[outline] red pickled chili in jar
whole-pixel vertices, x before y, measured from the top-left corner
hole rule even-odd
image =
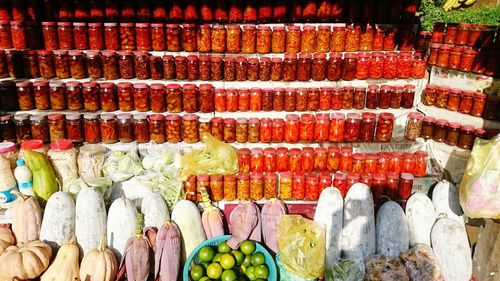
[[[347,181],[347,177],[345,174],[341,173],[335,173],[334,175],[333,186],[339,189],[340,193],[341,193],[343,198],[345,198],[347,194],[348,188]]]
[[[45,50],[52,50],[57,49],[59,48],[59,44],[57,36],[57,30],[56,23],[54,22],[42,22],[42,31]],[[9,38],[5,38],[4,43],[1,45],[4,45],[3,48],[7,48],[12,47],[12,43],[10,35],[7,37]],[[2,22],[2,26],[4,25]],[[9,28],[10,30],[10,25]]]
[[[369,77],[369,71],[371,59],[371,57],[369,53],[359,53],[358,55],[358,59],[356,71],[356,79],[363,80],[368,79]]]
[[[362,142],[372,142],[374,139],[375,130],[376,122],[376,115],[372,113],[370,113],[364,112],[366,113],[362,113],[361,120],[360,129],[360,133],[359,137]]]
[[[472,111],[474,95],[474,92],[470,91],[462,91],[460,99],[460,104],[458,110],[459,112],[464,114],[468,114]]]
[[[259,131],[260,138],[260,142],[265,143],[270,143],[272,139],[272,120],[268,118],[262,118],[260,121],[260,127]]]
[[[483,93],[475,93],[474,96],[474,100],[472,108],[470,113],[471,115],[479,117],[482,116],[484,109],[487,95]]]
[[[300,26],[289,25],[287,28],[286,39],[286,52],[291,53],[296,53],[300,52],[301,38],[301,30]]]
[[[120,44],[120,34],[117,23],[104,23],[104,36],[105,48],[108,50],[116,50],[120,49],[121,45]]]
[[[413,65],[412,53],[410,52],[401,52],[398,57],[397,67],[398,69],[398,78],[405,79],[411,78],[411,74]]]
[[[302,169],[301,164],[302,156],[302,152],[300,149],[296,148],[292,148],[291,150],[290,148],[289,167],[290,172],[301,172]]]
[[[286,36],[285,27],[283,26],[273,26],[272,29],[271,49],[272,53],[284,53],[286,50]]]
[[[379,86],[377,85],[369,85],[368,88],[366,96],[366,108],[371,109],[377,109],[379,90]]]
[[[151,32],[149,23],[136,23],[135,26],[136,42],[136,46],[137,50],[143,50],[147,51],[151,50],[152,46]]]
[[[394,115],[391,113],[381,113],[378,120],[376,132],[376,137],[377,141],[382,142],[387,142],[391,141],[394,124]]]
[[[304,172],[313,172],[314,170],[314,149],[310,147],[305,147],[302,149],[301,162],[301,171]]]
[[[342,109],[351,109],[353,108],[354,100],[354,87],[350,86],[347,86],[343,88],[342,99]]]
[[[72,23],[68,22],[58,22],[58,26],[57,30],[59,43],[59,49],[69,50],[74,48],[74,43],[73,34]]]
[[[317,175],[313,174],[307,176],[306,181],[305,199],[307,200],[311,200],[313,201],[318,199],[319,197],[320,190],[319,189],[319,180]]]
[[[330,120],[328,114],[318,114],[316,117],[316,121],[314,127],[314,140],[318,142],[323,142],[328,141],[329,135]]]
[[[353,142],[358,140],[359,139],[360,129],[361,118],[360,114],[354,113],[348,113],[346,119],[345,123],[344,138],[347,142]]]
[[[383,77],[384,71],[384,65],[385,57],[384,53],[378,52],[373,52],[372,54],[372,58],[370,62],[368,73],[368,78],[373,79],[379,79]]]
[[[384,71],[383,78],[388,79],[394,79],[398,77],[398,54],[393,52],[387,52],[386,55],[384,62]]]
[[[162,84],[151,84],[150,87],[150,97],[151,111],[158,113],[164,112],[168,109],[167,108],[166,104],[167,96],[165,89],[165,86]]]
[[[133,93],[133,97],[135,110],[139,111],[140,112],[145,112],[150,110],[149,97],[149,88],[147,84],[143,83],[137,83],[133,85],[134,90]]]
[[[284,123],[283,119],[279,118],[275,118],[272,122],[272,142],[275,143],[279,143],[283,142],[284,138],[285,123]]]
[[[248,111],[250,108],[250,94],[248,89],[246,88],[240,88],[238,92],[238,111]]]
[[[332,142],[342,142],[344,138],[344,136],[345,118],[343,113],[332,113],[330,122],[329,133],[329,140]]]
[[[327,167],[327,160],[328,156],[327,151],[326,149],[322,147],[319,147],[315,149],[314,154],[314,171],[318,171],[323,172],[321,171],[326,171]]]
[[[85,50],[89,48],[89,43],[88,30],[87,23],[78,22],[74,22],[76,23],[73,23],[73,31],[74,45],[76,49],[81,50]]]
[[[293,174],[293,178],[292,191],[291,197],[296,200],[300,200],[304,199],[305,196],[306,182],[305,174],[301,172],[298,172]]]
[[[298,142],[299,138],[299,118],[296,114],[291,114],[286,116],[285,125],[285,133],[284,131],[285,137],[285,142],[288,143],[294,143]]]
[[[332,89],[331,96],[331,109],[335,110],[339,110],[342,109],[343,101],[343,88],[337,87],[336,87]]]
[[[331,88],[320,88],[319,103],[319,110],[330,110],[331,106]]]
[[[101,23],[88,23],[88,36],[89,40],[88,44],[90,49],[93,50],[100,50],[105,49],[104,38],[103,24]]]
[[[118,142],[118,123],[115,114],[112,114],[108,113],[106,114],[101,114],[100,117],[100,130],[103,144],[104,143],[108,143],[106,144],[114,143]]]
[[[251,150],[250,159],[250,171],[253,172],[263,172],[264,168],[264,158],[263,149],[259,148],[254,148]]]

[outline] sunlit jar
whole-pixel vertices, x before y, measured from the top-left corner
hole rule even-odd
[[[260,60],[260,62],[258,62],[258,71],[257,69],[258,76],[258,80],[264,81],[268,81],[271,80],[271,59],[267,57],[261,57]],[[251,61],[253,61],[253,59],[248,60]]]
[[[198,25],[197,36],[197,41],[196,46],[197,44],[197,50],[200,52],[210,52],[211,50],[211,32],[210,25],[204,24],[199,26]],[[224,44],[225,42],[225,35],[224,37]]]
[[[425,57],[424,55],[419,53],[415,53],[413,63],[412,62],[411,78],[420,79],[424,78],[426,73],[426,62]]]
[[[265,143],[270,143],[272,140],[272,120],[269,118],[262,118],[260,121],[259,130],[260,142]]]
[[[445,108],[451,111],[457,111],[459,107],[460,103],[460,99],[461,91],[460,89],[451,89],[449,93],[447,103]]]
[[[284,110],[289,112],[297,110],[296,109],[296,102],[297,90],[294,88],[287,88],[285,89],[284,98]]]
[[[118,24],[113,22],[114,23],[104,23],[104,36],[105,48],[108,50],[116,50],[120,49],[121,45],[120,44],[120,33],[118,28]]]
[[[318,142],[323,142],[328,141],[329,135],[330,120],[328,114],[318,114],[316,117],[316,121],[314,127],[314,140]]]
[[[214,90],[212,85],[210,84],[201,84],[199,90],[199,111],[205,113],[214,112],[215,108],[214,103]]]
[[[396,45],[395,36],[396,38],[396,29],[394,28],[389,28],[385,30],[385,34],[384,38],[383,49],[386,51],[392,51],[395,49]]]
[[[358,173],[350,172],[348,173],[347,174],[347,188],[348,190],[356,183],[360,182],[360,175]]]
[[[223,122],[223,140],[227,143],[232,143],[236,141],[236,119],[230,118],[225,118]]]
[[[196,25],[194,24],[183,24],[182,27],[182,50],[186,51],[187,52],[192,52],[197,51],[197,36]],[[210,40],[210,31],[208,28],[208,40]],[[210,42],[207,47],[210,48]],[[167,41],[166,46],[168,43],[168,38],[167,36]],[[154,24],[150,25],[153,27]],[[154,31],[153,33],[153,38],[154,36]],[[154,39],[153,41],[153,46],[154,44]],[[160,35],[163,37],[163,34]],[[154,45],[153,48],[154,50]]]
[[[87,23],[81,22],[77,22],[73,23],[73,31],[74,45],[76,49],[81,50],[85,50],[89,48],[89,46],[88,41],[89,43],[88,30]],[[60,44],[62,43],[61,41]]]
[[[139,79],[143,80],[150,79],[151,77],[149,65],[149,54],[145,51],[135,51],[133,52],[134,56],[134,69],[136,78]]]
[[[270,77],[272,81],[279,81],[283,79],[283,66],[282,59],[280,58],[273,58],[271,61],[271,70]]]
[[[384,193],[386,178],[384,174],[380,173],[374,173],[373,176],[371,183],[371,190],[373,195],[374,203],[378,205],[380,198]]]
[[[151,114],[153,115],[149,115],[149,128],[150,138],[154,143],[159,144],[164,143],[166,138],[165,137],[165,122],[164,115],[158,114]]]
[[[272,53],[284,53],[286,50],[286,42],[287,34],[284,26],[273,26],[272,28],[271,45],[271,49]]]
[[[267,173],[272,173],[276,172],[276,150],[273,148],[268,148],[264,149],[264,156],[263,160],[264,162],[264,166],[263,171]]]
[[[59,49],[69,50],[74,48],[73,31],[71,22],[59,22],[57,23],[58,27],[57,29],[59,44]],[[14,46],[16,48],[20,48],[15,46]]]
[[[342,75],[341,76],[342,80],[351,81],[355,79],[357,71],[358,59],[358,55],[353,53],[346,53],[342,62],[342,72],[341,70]]]
[[[376,132],[376,137],[377,141],[382,142],[387,142],[391,141],[394,124],[394,115],[391,113],[381,113],[378,120]]]
[[[71,77],[75,79],[82,79],[87,77],[87,76],[83,54],[81,51],[69,51],[68,53],[69,57],[69,61],[70,71]]]
[[[398,71],[399,73],[398,66],[398,54],[394,52],[387,52],[385,58],[384,63],[383,78],[388,79],[394,79],[398,77]]]
[[[235,88],[227,88],[225,91],[224,99],[225,105],[225,111],[231,112],[235,112],[238,111],[238,90]],[[217,99],[216,98],[215,103],[217,103]],[[216,106],[216,112],[217,110],[217,104]],[[221,109],[220,107],[222,106],[219,106],[220,110]]]
[[[398,78],[403,79],[407,79],[411,77],[411,75],[413,64],[412,53],[410,52],[400,52],[397,60]]]
[[[366,94],[366,87],[356,87],[354,88],[354,92],[353,107],[356,109],[361,109],[365,108]]]
[[[462,91],[461,94],[460,100],[460,104],[458,110],[458,112],[465,114],[469,114],[471,111],[473,106],[474,92],[470,91]]]
[[[377,85],[369,85],[368,88],[366,96],[366,108],[371,109],[377,109],[379,90],[379,86]]]
[[[241,112],[248,111],[250,108],[250,93],[249,89],[245,88],[241,88],[238,92],[238,103],[237,101],[238,107],[238,111],[243,111]]]
[[[320,25],[322,26],[318,26],[318,30],[316,33],[316,52],[325,53],[330,51],[331,26],[327,25]]]
[[[305,147],[302,149],[301,162],[301,171],[304,172],[313,172],[314,170],[314,149],[311,147]]]
[[[332,88],[327,87],[325,88],[320,88],[319,99],[319,110],[330,110],[331,108],[331,94]]]
[[[371,25],[367,25],[367,26],[362,28],[362,30],[360,34],[360,39],[359,50],[366,51],[371,51],[374,37],[374,30],[372,26]]]
[[[436,103],[437,97],[437,91],[438,87],[436,85],[432,84],[427,84],[422,96],[422,102],[423,104],[428,106],[432,106]]]
[[[366,113],[362,113],[362,117],[360,127],[360,133],[359,137],[362,142],[372,142],[374,139],[376,120],[376,115],[372,113],[364,112]]]
[[[101,50],[105,48],[104,37],[103,28],[103,24],[101,23],[88,23],[88,40],[89,38],[88,44],[90,49],[93,50]],[[76,41],[76,36],[75,39]]]
[[[299,138],[301,142],[311,142],[314,140],[315,124],[315,119],[313,115],[309,114],[303,114],[300,119],[300,136]]]
[[[241,50],[241,42],[240,44],[241,31],[240,26],[236,24],[231,24],[233,25],[228,25],[227,30],[226,44],[228,53],[239,53]]]
[[[81,143],[84,141],[83,130],[83,123],[80,114],[66,114],[66,125],[65,129],[66,133],[66,138],[74,142],[75,143]]]
[[[286,52],[289,53],[299,53],[301,48],[301,30],[300,26],[293,25],[289,25],[288,27],[287,25],[286,42]]]
[[[64,50],[55,50],[54,52],[53,50],[54,57],[54,61],[55,71],[57,78],[62,79],[70,78],[71,76],[70,69],[68,52]]]
[[[285,123],[284,138],[286,143],[294,143],[298,142],[299,138],[299,129],[300,127],[299,122],[299,118],[296,114],[291,114],[286,116]]]
[[[211,46],[212,52],[217,53],[221,53],[225,52],[226,48],[226,29],[224,25],[217,25],[219,24],[212,26],[211,33]]]
[[[457,25],[453,25],[449,24],[448,25],[446,28],[446,32],[444,36],[443,42],[447,44],[455,44],[455,40],[457,35],[458,30],[458,26]]]
[[[317,174],[311,174],[306,177],[305,193],[305,200],[312,200],[310,201],[318,200],[320,191],[319,184],[319,179]]]
[[[474,142],[475,138],[474,133],[474,128],[471,126],[465,125],[467,126],[462,126],[460,132],[458,141],[457,146],[462,149],[468,149],[468,150],[472,149]]]
[[[402,173],[400,179],[398,191],[398,195],[400,199],[408,199],[412,193],[413,180],[414,176],[410,173]]]
[[[344,138],[347,142],[353,142],[358,140],[359,139],[360,131],[361,118],[360,114],[356,113],[348,113],[346,119],[345,123]]]
[[[450,52],[449,59],[447,67],[453,69],[458,69],[458,68],[460,64],[461,53],[463,52],[463,48],[458,46],[457,47],[453,47]]]
[[[118,57],[115,51],[102,51],[102,59],[103,71],[103,75],[106,80],[114,80],[119,78],[119,72]]]
[[[425,176],[426,175],[427,155],[428,155],[427,152],[421,151],[416,151],[415,154],[415,163],[414,168],[412,172],[414,176],[421,177]]]
[[[49,133],[50,139],[51,141],[63,139],[65,138],[65,117],[63,114],[59,114],[55,113],[57,114],[49,114],[48,117]]]
[[[182,124],[183,128],[183,138],[184,142],[189,143],[195,143],[199,141],[198,132],[198,118],[196,115],[192,114],[187,114],[183,116]]]
[[[360,39],[361,31],[360,26],[347,25],[346,29],[345,42],[345,51],[350,52],[354,52],[359,50],[360,46]]]
[[[473,63],[476,57],[478,52],[476,50],[472,49],[465,49],[461,54],[459,67],[457,68],[461,71],[467,72],[472,70]]]
[[[318,172],[319,171],[321,172],[326,171],[327,167],[327,160],[328,156],[327,149],[326,149],[323,147],[319,147],[314,150],[314,171]]]
[[[397,85],[391,87],[390,98],[390,104],[389,102],[390,108],[399,108],[401,107],[404,89],[404,87],[402,86]]]
[[[231,124],[228,124],[228,129],[233,127],[231,126],[235,126],[234,132],[235,131],[234,141],[230,141],[232,142],[237,141],[235,142],[242,143],[246,143],[248,140],[248,119],[244,118],[238,118],[235,122],[231,121],[227,121]],[[225,134],[226,126],[224,129],[224,137],[225,139]],[[224,120],[224,124],[226,125],[226,120]]]
[[[272,34],[271,30],[269,26],[258,26],[256,34],[256,52],[260,54],[264,54],[271,53],[272,48],[271,43]]]
[[[261,173],[250,173],[250,199],[255,200],[259,200],[263,198],[264,196],[264,189],[263,174]]]
[[[285,58],[283,61],[283,81],[288,82],[295,81],[296,79],[296,75],[298,71],[297,66],[298,65],[296,55],[294,54],[287,53],[286,55],[285,53]],[[310,57],[309,59],[309,64],[310,62]]]
[[[274,173],[266,173],[264,177],[264,196],[266,199],[270,199],[276,197],[277,193],[277,175]]]
[[[301,172],[302,168],[301,166],[302,156],[302,150],[297,148],[293,148],[288,152],[290,152],[289,159],[289,171],[293,173],[300,172]]]
[[[482,116],[484,109],[487,95],[483,93],[475,93],[474,96],[474,100],[471,112],[470,113],[471,115],[479,117]]]
[[[427,62],[430,65],[435,65],[437,62],[437,60],[441,44],[434,43],[430,45],[430,50]]]
[[[181,132],[182,123],[181,118],[177,115],[171,114],[166,116],[166,127],[167,141],[170,143],[178,143],[182,141],[182,137]]]
[[[84,115],[84,122],[83,126],[84,130],[84,136],[85,142],[90,143],[97,143],[101,141],[101,137],[99,121],[98,116],[97,114],[89,113],[88,113]]]
[[[102,78],[103,76],[103,72],[102,63],[100,55],[101,54],[97,51],[87,51],[85,58],[86,73],[88,74],[89,78],[96,79]]]
[[[326,54],[322,53],[316,53],[318,54],[314,54],[314,59],[312,60],[311,77],[314,81],[321,81],[326,79],[327,75],[328,62],[326,58]],[[301,67],[302,66],[299,66],[299,71]]]
[[[190,176],[184,181],[183,186],[186,198],[186,200],[191,200],[189,201],[196,202],[197,200],[197,176],[195,175],[191,175],[193,176]],[[236,197],[236,181],[234,178],[234,200]]]
[[[212,80],[211,79],[211,58],[208,56],[200,56],[199,59],[199,68],[198,72],[199,76],[199,80],[206,81]]]
[[[296,111],[306,111],[308,107],[308,92],[307,88],[297,88],[296,99]]]
[[[100,109],[99,92],[98,84],[95,82],[84,82],[82,91],[83,101],[85,111],[96,111]],[[122,108],[119,109],[122,110]]]
[[[42,31],[45,50],[51,50],[58,49],[59,45],[57,36],[57,32],[56,23],[54,22],[42,22]],[[2,48],[7,48],[12,47],[12,43],[10,35],[10,25],[9,27],[9,34],[8,39],[4,40],[6,46],[2,46]],[[2,24],[2,28],[4,26],[3,22]]]
[[[343,113],[332,113],[330,122],[329,131],[329,140],[332,142],[342,142],[344,138],[344,133],[345,117]]]
[[[279,118],[274,118],[272,121],[272,142],[275,143],[282,143],[284,139],[285,131],[285,123],[283,119]]]
[[[371,58],[369,53],[360,53],[359,52],[358,57],[356,72],[356,79],[363,80],[368,79],[369,77],[369,73]]]
[[[436,66],[441,67],[448,67],[449,60],[450,56],[451,46],[447,45],[441,45],[439,49],[438,55],[436,61]]]
[[[83,103],[82,88],[80,82],[75,81],[71,81],[66,83],[67,106],[69,110],[79,110],[83,109]],[[36,94],[35,97],[36,99]]]
[[[393,200],[398,198],[399,180],[399,175],[395,173],[391,172],[390,172],[386,174],[386,179],[385,183],[384,194],[388,197]]]
[[[256,143],[260,141],[260,120],[257,118],[250,118],[248,121],[247,138],[248,142],[252,143]],[[240,128],[243,129],[243,128],[244,127]]]
[[[30,110],[35,108],[35,103],[34,99],[32,83],[28,81],[21,81],[16,83],[17,93],[17,100],[19,105],[19,109],[22,110]]]
[[[198,110],[198,103],[197,99],[198,95],[198,91],[195,85],[193,84],[185,84],[182,88],[182,98],[181,105],[183,106],[183,110],[190,113],[197,112]],[[168,96],[167,98],[167,103],[168,101]]]
[[[386,173],[389,171],[390,165],[390,161],[391,153],[381,152],[377,154],[377,170],[381,173]]]
[[[176,56],[175,59],[175,71],[176,79],[179,80],[185,80],[188,78],[187,61],[186,57],[182,56]]]
[[[150,27],[149,23],[135,23],[135,27],[136,41],[137,50],[143,50],[147,51],[151,50],[152,46],[152,41],[151,36]]]
[[[259,111],[257,110],[268,111],[272,111],[273,107],[273,89],[267,88],[265,88],[261,90],[258,88],[253,88],[251,92],[250,103],[250,107],[251,111]],[[252,109],[252,105],[253,101],[251,100],[254,100],[256,104],[255,103],[254,110]],[[260,93],[261,91],[260,98],[258,93],[260,90]],[[259,99],[260,99],[260,110],[259,108]]]
[[[441,87],[437,87],[437,94],[436,101],[434,105],[435,106],[439,108],[445,108],[448,102],[449,92],[450,94],[450,88],[443,86],[439,86]]]
[[[444,142],[446,138],[448,123],[448,121],[443,119],[437,119],[434,126],[434,131],[432,139],[437,142]]]
[[[353,160],[352,155],[353,157],[352,148],[353,147],[342,147],[341,149],[339,163],[339,170],[343,172],[348,172],[352,170]]]
[[[342,53],[330,53],[328,62],[327,73],[327,79],[331,81],[337,81],[341,79],[342,73]]]
[[[66,110],[67,108],[66,91],[64,83],[58,82],[51,82],[50,84],[49,82],[50,91],[50,95],[51,109],[56,110]]]
[[[444,142],[448,145],[452,146],[456,146],[458,143],[461,126],[459,123],[451,122],[448,124],[448,128],[445,141]]]
[[[246,148],[241,148],[243,149],[239,149],[237,153],[238,157],[238,168],[240,173],[249,173],[250,171],[250,161],[251,163],[250,149]]]
[[[342,109],[352,109],[354,104],[354,98],[355,88],[351,86],[346,86],[342,88]]]
[[[224,185],[223,176],[221,175],[211,175],[210,178],[210,198],[214,201],[220,201],[224,199]]]
[[[283,172],[281,173],[280,174],[279,195],[280,199],[284,200],[288,200],[292,198],[292,173],[288,172]]]
[[[415,169],[415,154],[413,153],[403,153],[402,156],[401,173],[413,173]],[[393,170],[392,168],[391,171]]]
[[[235,58],[233,57],[225,57],[224,60],[224,64],[223,68],[224,78],[225,81],[235,81],[236,79],[236,68],[237,64]]]
[[[143,112],[149,111],[150,110],[149,97],[149,87],[147,84],[143,83],[135,83],[133,86],[134,89],[133,94],[134,107],[136,111]]]
[[[335,173],[334,176],[333,186],[337,188],[340,192],[343,198],[347,195],[348,187],[347,182],[347,178],[346,174],[342,173]]]
[[[29,81],[24,81],[16,83],[19,100],[18,98],[19,105],[22,97],[23,107],[30,107],[29,102],[31,98],[31,94],[28,92],[33,91],[34,102],[37,110],[45,110],[50,109],[50,102],[49,85],[48,81],[40,80],[42,81],[34,81],[31,88]],[[19,92],[22,92],[21,96],[19,96]]]
[[[351,171],[354,173],[363,173],[365,170],[364,166],[365,162],[365,154],[361,153],[354,153],[353,156],[353,162]]]
[[[316,45],[315,47],[316,39],[316,27],[312,25],[305,25],[302,32],[301,37],[301,44],[300,51],[304,53],[311,53],[315,51]]]
[[[259,148],[254,148],[251,150],[250,159],[250,171],[253,172],[259,172],[259,173],[264,171],[264,154],[263,149]]]
[[[134,27],[134,23],[122,23],[124,22],[120,23],[120,45],[122,50],[135,50],[136,48],[136,36]]]

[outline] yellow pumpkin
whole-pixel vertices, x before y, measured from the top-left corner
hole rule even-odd
[[[15,280],[25,280],[37,278],[47,269],[52,255],[52,251],[49,245],[43,242],[37,240],[25,244],[21,243],[16,246],[11,246],[5,250],[4,254],[0,255],[0,281]]]
[[[6,249],[10,246],[14,245],[15,239],[10,229],[4,227],[0,227],[0,255],[3,254]]]
[[[73,235],[73,237],[68,243],[64,243],[58,251],[56,256],[53,262],[47,270],[42,276],[40,280],[43,281],[79,281],[79,249],[76,243],[76,239]]]
[[[80,280],[97,281],[111,281],[115,280],[118,268],[117,261],[112,251],[106,248],[106,236],[103,236],[98,247],[98,248],[92,250],[85,255],[81,263],[80,270]]]
[[[36,198],[32,197],[25,196],[18,192],[14,192],[18,197],[13,204],[12,211],[12,230],[17,241],[17,243],[25,243],[39,239],[40,232],[42,220],[42,210]]]

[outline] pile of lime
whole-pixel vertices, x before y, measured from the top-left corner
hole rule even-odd
[[[228,246],[226,242],[222,242],[218,247],[205,246],[199,251],[198,256],[201,262],[193,266],[190,270],[190,276],[193,281],[210,281],[214,280],[227,281],[265,281],[269,276],[269,269],[265,262],[265,255],[261,252],[256,252],[256,243],[248,240],[241,243],[239,249],[233,250]]]

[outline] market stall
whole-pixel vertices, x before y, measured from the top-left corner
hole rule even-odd
[[[484,280],[495,268],[494,262],[485,269],[477,265],[493,254],[487,250],[498,228],[490,219],[479,236],[473,273],[473,218],[498,218],[498,164],[500,123],[498,73],[500,41],[496,25],[435,23],[432,33],[421,30],[416,1],[257,1],[82,1],[0,0],[0,59],[0,201],[0,258],[0,280],[60,279],[69,280],[284,280]],[[24,266],[28,259],[37,266]]]

